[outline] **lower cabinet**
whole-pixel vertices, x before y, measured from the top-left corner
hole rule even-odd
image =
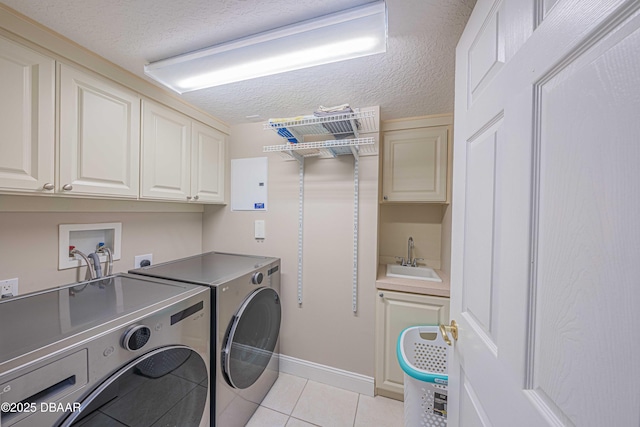
[[[375,380],[376,394],[400,400],[404,400],[404,374],[398,362],[396,354],[397,341],[400,334],[407,326],[449,324],[449,298],[382,290],[377,290],[378,295],[376,299],[376,353]]]

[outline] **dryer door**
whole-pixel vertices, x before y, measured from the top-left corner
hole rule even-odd
[[[82,401],[80,411],[75,412],[62,422],[61,427],[74,426],[103,426],[108,425],[145,426],[166,425],[199,426],[205,413],[208,394],[208,372],[205,362],[201,356],[192,349],[182,346],[171,346],[158,349],[144,355],[123,367],[110,377]]]
[[[278,339],[281,320],[281,309],[279,297],[275,290],[265,287],[254,291],[243,303],[233,319],[227,330],[222,353],[222,371],[227,382],[233,387],[240,389],[248,388],[257,381],[264,371],[269,363]]]

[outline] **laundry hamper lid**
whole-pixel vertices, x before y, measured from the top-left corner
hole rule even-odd
[[[448,351],[448,347],[440,335],[438,326],[414,326],[405,329],[400,335],[397,342],[397,358],[401,368],[408,375],[417,380],[444,385],[448,385],[448,375],[423,369],[423,364],[416,360],[415,351],[410,351],[412,346],[426,344],[428,347],[427,352],[432,352],[439,353],[433,355],[436,359],[444,357],[444,370],[446,373],[446,359]],[[426,340],[419,335],[422,333],[435,334],[435,340]]]

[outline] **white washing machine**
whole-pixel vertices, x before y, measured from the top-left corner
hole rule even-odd
[[[1,427],[104,426],[182,426],[205,427],[210,425],[209,394],[210,291],[205,287],[124,274],[109,277],[0,301],[0,375]]]
[[[130,271],[132,273],[201,285],[212,289],[212,328],[211,383],[216,385],[211,390],[211,409],[212,425],[218,427],[244,426],[251,417],[279,375],[279,333],[281,320],[280,287],[280,260],[275,258],[212,252],[200,255]]]

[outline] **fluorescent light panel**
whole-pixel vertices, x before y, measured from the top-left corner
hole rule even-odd
[[[386,7],[383,0],[359,7],[296,24],[235,41],[155,62],[145,66],[145,74],[173,90],[181,93],[280,73],[385,52],[387,35],[386,16]]]

